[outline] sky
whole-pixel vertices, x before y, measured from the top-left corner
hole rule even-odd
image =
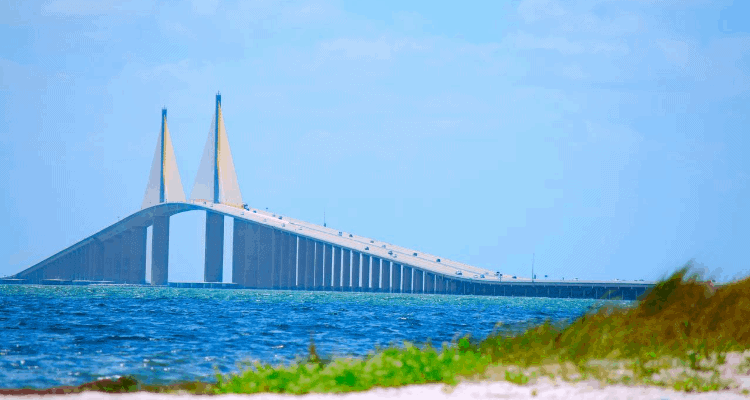
[[[509,274],[530,276],[533,256],[536,276],[558,279],[660,279],[691,260],[708,277],[723,281],[747,277],[750,216],[750,127],[750,2],[719,0],[539,0],[470,2],[400,1],[146,1],[80,0],[0,1],[0,276],[13,274],[139,210],[160,128],[161,108],[165,106],[182,182],[189,196],[213,117],[215,93],[221,90],[223,114],[244,201],[254,207],[321,224],[346,231]],[[205,212],[179,213],[171,219],[170,281],[202,281]],[[231,251],[225,251],[225,280],[230,280]],[[226,220],[227,249],[231,249],[231,221]]]

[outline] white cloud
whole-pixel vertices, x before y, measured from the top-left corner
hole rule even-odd
[[[200,15],[212,15],[216,12],[219,2],[218,0],[192,0],[192,8],[194,13]]]
[[[580,11],[582,4],[576,2],[564,2],[568,9],[564,8],[558,0],[523,0],[518,7],[517,12],[525,22],[530,23],[543,22],[547,24],[558,24],[557,28],[567,32],[584,32],[612,36],[621,36],[625,34],[638,32],[644,28],[644,22],[640,16],[630,13],[621,13],[611,18],[602,18],[589,11]],[[595,5],[590,3],[582,5],[591,8]],[[571,9],[576,8],[580,10]]]
[[[163,30],[167,33],[174,33],[179,36],[183,36],[190,39],[195,39],[196,37],[193,31],[188,28],[180,22],[172,21],[164,21],[161,26]]]
[[[362,59],[366,58],[375,59],[389,59],[391,55],[392,46],[382,38],[374,41],[370,41],[362,39],[356,39],[341,38],[324,42],[320,44],[324,52],[340,54],[345,58],[356,59]]]
[[[658,47],[659,47],[670,62],[684,68],[687,64],[689,55],[689,47],[687,43],[683,41],[664,39],[656,42]]]
[[[154,7],[153,3],[147,1],[137,0],[128,1],[108,0],[55,0],[45,3],[42,7],[43,14],[48,15],[62,15],[66,16],[77,15],[95,15],[118,14],[148,14]]]
[[[564,54],[581,54],[586,50],[581,43],[572,42],[563,37],[538,37],[524,32],[520,32],[513,37],[513,41],[516,47],[522,49],[537,49],[554,50]]]
[[[566,13],[556,0],[523,0],[518,7],[518,11],[522,18],[528,22],[533,22],[551,17],[559,17],[565,15]]]
[[[561,67],[559,71],[560,75],[561,75],[570,79],[577,80],[581,80],[587,77],[587,76],[578,64],[572,64]]]
[[[344,58],[351,59],[374,59],[385,60],[390,59],[393,53],[409,50],[420,51],[428,49],[429,46],[408,38],[404,38],[393,40],[387,40],[383,38],[375,40],[341,38],[332,40],[321,42],[320,47],[323,51],[327,53],[340,55]]]
[[[554,36],[540,37],[524,32],[520,32],[510,36],[510,41],[516,48],[530,50],[539,49],[556,51],[566,55],[574,55],[586,53],[597,54],[602,54],[618,56],[624,55],[629,53],[630,49],[625,43],[617,42],[608,42],[599,40],[587,41],[573,41],[561,36]]]

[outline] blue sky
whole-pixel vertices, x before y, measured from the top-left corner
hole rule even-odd
[[[0,1],[0,227],[0,275],[12,274],[138,210],[142,201],[159,129],[161,106],[166,106],[182,181],[189,196],[211,122],[215,92],[220,89],[227,130],[244,199],[251,206],[322,224],[324,209],[329,226],[511,274],[528,276],[533,252],[537,275],[586,279],[658,279],[693,258],[712,276],[722,280],[747,276],[750,265],[744,253],[749,242],[750,150],[750,3],[742,1],[544,0],[474,2],[464,6],[456,2],[220,1],[175,2],[58,0],[47,2]],[[202,280],[204,215],[196,211],[171,218],[170,279]]]

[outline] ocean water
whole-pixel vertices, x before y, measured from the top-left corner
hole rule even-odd
[[[0,388],[43,388],[60,385],[77,385],[97,379],[130,375],[148,383],[171,383],[184,380],[215,381],[216,373],[236,372],[243,362],[288,363],[305,354],[312,339],[322,356],[364,356],[378,348],[409,341],[420,345],[429,341],[436,347],[466,334],[483,338],[494,330],[517,331],[529,325],[549,320],[562,323],[576,318],[598,304],[595,300],[528,298],[281,291],[189,289],[114,286],[46,286],[0,285]]]

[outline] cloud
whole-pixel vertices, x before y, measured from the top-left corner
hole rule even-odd
[[[135,0],[129,1],[107,0],[56,0],[45,3],[42,7],[42,12],[44,15],[79,16],[126,14],[148,14],[154,7],[153,3],[147,1]]]
[[[580,54],[584,52],[585,48],[582,44],[570,41],[563,37],[538,37],[524,32],[520,32],[514,36],[512,40],[517,48],[522,49],[540,49],[557,51],[563,54]]]
[[[568,32],[584,32],[612,36],[620,36],[625,34],[638,32],[642,30],[644,25],[642,18],[635,14],[629,13],[619,13],[611,18],[602,18],[589,11],[576,11],[564,8],[558,0],[524,0],[518,5],[517,12],[525,22],[530,24],[540,22],[557,24],[560,30]],[[564,4],[569,7],[582,6],[574,2],[565,2]],[[592,9],[596,2],[582,4]]]
[[[587,76],[578,64],[571,64],[561,67],[559,70],[560,75],[567,78],[575,80],[581,80],[587,77]]]
[[[556,51],[562,54],[569,55],[576,55],[586,53],[620,56],[628,54],[630,50],[626,44],[622,43],[601,41],[602,40],[580,41],[572,41],[564,37],[556,36],[539,37],[525,32],[520,32],[509,36],[511,42],[517,49],[534,50],[538,49]]]
[[[340,38],[333,40],[324,42],[319,45],[324,52],[340,54],[345,58],[354,59],[379,59],[381,60],[390,59],[392,48],[390,44],[383,39],[372,41],[357,39]]]
[[[383,38],[375,40],[341,38],[332,40],[321,42],[320,47],[324,53],[337,54],[347,59],[370,59],[385,60],[390,59],[393,53],[408,50],[414,50],[419,51],[427,49],[429,46],[423,45],[412,39],[405,38],[394,40],[387,40]]]
[[[657,45],[669,61],[676,65],[683,67],[687,65],[689,54],[689,45],[685,42],[676,40],[664,39],[656,42]]]
[[[217,0],[194,0],[190,3],[192,3],[192,9],[195,14],[200,15],[213,15],[216,11],[218,7],[219,1]]]
[[[559,17],[565,15],[566,13],[556,0],[523,0],[518,7],[518,12],[526,22],[534,22],[552,17]]]
[[[571,137],[567,144],[571,149],[579,151],[596,149],[596,152],[600,153],[604,152],[612,156],[616,152],[618,160],[623,161],[623,157],[637,151],[639,145],[644,139],[642,135],[628,126],[604,121],[593,121],[585,118],[582,122],[584,126],[583,135],[576,137]]]
[[[173,33],[179,36],[182,36],[189,39],[197,39],[195,33],[180,22],[172,21],[165,21],[161,23],[162,30],[166,33]]]

